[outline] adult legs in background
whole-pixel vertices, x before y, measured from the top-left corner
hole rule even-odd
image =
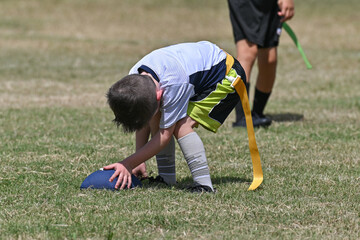
[[[258,53],[258,70],[259,68],[257,79],[254,98],[253,109],[253,113],[257,114],[261,118],[266,118],[263,113],[265,107],[272,91],[274,84],[276,76],[277,58],[277,50],[276,46],[271,48],[259,48]]]
[[[276,66],[277,52],[275,47],[271,48],[259,48],[256,44],[252,43],[245,39],[236,42],[237,54],[237,58],[240,63],[244,69],[246,74],[248,95],[249,95],[250,75],[256,58],[258,59],[258,63],[259,73],[258,73],[255,91],[253,109],[252,114],[254,127],[267,126],[271,124],[271,120],[263,115],[263,111],[265,107],[272,90],[273,85],[275,80],[276,70]],[[236,111],[236,119],[232,126],[236,127],[246,127],[246,122],[241,103],[238,103],[235,109]]]

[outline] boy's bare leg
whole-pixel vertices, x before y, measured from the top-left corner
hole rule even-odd
[[[197,133],[193,131],[193,127],[198,123],[188,116],[178,122],[175,128],[174,134],[178,141],[180,147],[183,153],[192,175],[194,183],[194,186],[205,186],[209,187],[213,191],[214,191],[211,180],[204,146],[200,138]]]
[[[176,177],[175,156],[175,143],[174,138],[172,138],[167,146],[161,151],[156,155],[156,159],[157,163],[159,177],[160,175],[168,185],[172,185],[176,184]],[[154,135],[159,131],[159,124],[161,115],[159,111],[152,119],[150,123],[151,134]]]

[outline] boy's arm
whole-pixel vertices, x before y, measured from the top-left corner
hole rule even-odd
[[[162,150],[169,142],[173,134],[175,128],[175,124],[169,128],[165,129],[160,129],[151,139],[151,140],[133,154],[122,161],[121,162],[112,164],[103,168],[106,169],[115,169],[115,173],[113,175],[108,181],[112,181],[118,176],[117,182],[115,186],[116,190],[120,185],[120,189],[126,188],[124,187],[130,188],[131,184],[131,173],[132,169],[154,156]]]
[[[150,129],[149,125],[140,130],[136,131],[136,151],[137,151],[145,145],[148,141],[150,134]],[[140,165],[136,167],[132,170],[132,174],[133,174],[137,177],[141,177],[145,178],[148,177],[147,170],[146,172],[146,167],[145,163],[141,163]]]

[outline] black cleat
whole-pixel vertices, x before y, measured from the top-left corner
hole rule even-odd
[[[216,189],[212,190],[209,186],[201,185],[196,185],[198,186],[194,186],[187,188],[187,190],[193,193],[204,193],[202,192],[215,193],[216,191]]]
[[[252,112],[252,116],[253,126],[254,128],[261,127],[267,127],[271,125],[272,121],[271,119],[266,117],[265,115],[261,116],[256,113]],[[233,127],[242,127],[246,128],[246,123],[245,116],[238,120],[238,121],[233,123]]]
[[[154,178],[155,177],[151,177],[147,178],[147,179],[150,185],[151,184],[164,184],[168,185],[160,175],[157,176]]]

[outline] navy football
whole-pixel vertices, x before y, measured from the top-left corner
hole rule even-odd
[[[115,170],[98,170],[89,175],[83,182],[80,187],[80,189],[88,189],[86,188],[95,189],[105,189],[116,190],[115,187],[118,177],[117,177],[111,182],[109,181],[110,177],[114,174]],[[141,181],[134,175],[132,175],[132,183],[130,188],[140,187],[141,185]]]

